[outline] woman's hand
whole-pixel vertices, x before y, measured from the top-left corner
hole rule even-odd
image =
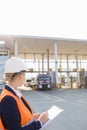
[[[49,120],[48,115],[48,113],[46,112],[44,112],[40,114],[39,119],[42,124],[42,125],[48,121]]]
[[[33,114],[34,119],[36,122],[39,118],[41,114],[39,113],[35,113],[37,114]]]

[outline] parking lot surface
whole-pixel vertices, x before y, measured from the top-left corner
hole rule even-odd
[[[87,128],[87,89],[76,89],[72,90],[68,89],[52,89],[54,90],[46,91],[35,91],[29,90],[23,91],[25,90],[20,90],[23,94],[28,100],[30,103],[32,107],[34,112],[41,112],[46,111],[51,107],[54,105],[64,110],[60,115],[56,117],[53,121],[46,126],[45,130],[77,130],[86,130]]]

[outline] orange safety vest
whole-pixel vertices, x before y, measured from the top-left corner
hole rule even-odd
[[[33,117],[33,112],[32,114],[29,110],[22,102],[19,98],[9,91],[5,89],[4,88],[0,96],[0,103],[2,99],[6,96],[12,96],[16,101],[17,105],[21,118],[21,126],[24,126],[28,123],[32,121]],[[1,117],[0,120],[0,130],[6,130],[1,120]],[[29,103],[28,103],[24,97],[22,97],[28,105],[30,107]]]

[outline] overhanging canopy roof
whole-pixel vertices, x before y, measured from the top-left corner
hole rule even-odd
[[[0,40],[6,41],[5,42],[5,48],[8,48],[10,51],[11,56],[14,52],[14,42],[16,41],[18,44],[18,53],[21,54],[27,53],[28,54],[33,54],[29,56],[31,57],[29,58],[34,58],[33,55],[34,53],[37,58],[38,58],[38,54],[40,58],[40,54],[44,53],[45,54],[48,52],[45,50],[49,49],[49,52],[51,56],[50,58],[53,58],[54,50],[54,43],[57,42],[58,46],[58,54],[62,54],[63,56],[63,54],[68,55],[66,54],[70,55],[75,54],[76,50],[79,55],[83,54],[86,55],[87,55],[87,41],[81,40],[69,39],[61,38],[63,39],[59,38],[41,37],[34,36],[36,37],[29,36],[13,35],[0,35]]]

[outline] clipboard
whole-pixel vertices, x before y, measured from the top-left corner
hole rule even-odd
[[[45,127],[48,125],[46,124],[48,124],[56,117],[64,110],[62,109],[60,109],[60,108],[56,106],[52,106],[48,111],[47,110],[49,119],[42,127],[42,128],[38,129],[41,130]]]

